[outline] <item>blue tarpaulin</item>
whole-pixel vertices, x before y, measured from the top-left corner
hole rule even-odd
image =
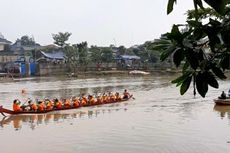
[[[119,60],[123,59],[124,60],[138,60],[141,58],[139,56],[133,55],[121,55],[115,58],[115,59]]]
[[[32,76],[36,74],[36,64],[35,63],[31,63],[29,64],[30,68],[30,75],[32,75]]]

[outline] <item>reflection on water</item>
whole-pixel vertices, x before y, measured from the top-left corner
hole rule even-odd
[[[104,109],[100,109],[100,105],[98,109],[97,107],[99,106],[95,106],[96,109],[90,110],[81,110],[83,109],[77,111],[73,110],[66,110],[58,112],[53,112],[45,114],[36,114],[16,115],[12,115],[1,118],[3,119],[0,121],[0,125],[2,129],[3,128],[6,126],[14,126],[12,127],[16,130],[20,130],[24,126],[29,126],[32,130],[36,130],[34,129],[41,124],[45,124],[47,125],[52,123],[64,122],[68,120],[71,120],[71,122],[75,121],[75,119],[79,119],[87,117],[87,118],[91,119],[101,114],[117,112],[117,111],[122,110],[127,111],[127,109],[126,108],[122,109],[120,108],[112,109],[114,108],[108,109],[110,108]],[[109,104],[108,107],[113,107],[116,105],[114,104]],[[126,105],[127,105],[127,103],[123,103]],[[118,106],[119,106],[119,104],[115,104]]]
[[[226,105],[227,106],[223,105],[215,105],[214,108],[214,110],[220,113],[220,116],[222,119],[226,116],[230,121],[230,106]]]

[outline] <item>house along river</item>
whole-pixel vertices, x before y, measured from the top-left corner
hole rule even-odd
[[[0,85],[0,104],[7,108],[11,108],[12,101],[16,98],[23,100],[29,97],[33,99],[40,98],[64,98],[83,93],[101,93],[105,91],[117,91],[122,92],[125,88],[133,94],[135,98],[127,102],[102,105],[100,106],[89,107],[40,115],[8,116],[6,118],[0,117],[0,153],[23,153],[27,152],[40,153],[124,153],[209,153],[230,152],[230,107],[216,107],[213,102],[213,99],[220,95],[222,90],[227,91],[230,86],[230,80],[222,81],[218,90],[210,88],[206,98],[201,98],[198,94],[194,99],[191,88],[184,96],[180,96],[178,88],[177,88],[169,82],[177,76],[170,74],[160,75],[154,74],[150,76],[124,76],[102,77],[72,78],[55,78],[55,77],[23,79],[12,82],[2,82]],[[22,95],[20,91],[25,88],[26,93]]]

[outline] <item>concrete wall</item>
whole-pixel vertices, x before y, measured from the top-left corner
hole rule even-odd
[[[52,75],[59,74],[63,74],[67,73],[67,71],[66,64],[60,64],[44,63],[39,63],[37,66],[37,74],[43,76]]]

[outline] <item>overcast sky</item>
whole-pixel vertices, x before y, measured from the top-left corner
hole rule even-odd
[[[185,20],[185,13],[187,9],[191,9],[193,7],[192,0],[178,0],[178,2],[173,13],[167,16],[166,14],[167,2],[169,0],[0,0],[1,7],[0,12],[0,31],[4,36],[7,39],[13,42],[18,38],[24,35],[33,36],[38,43],[45,45],[53,43],[53,40],[51,34],[61,32],[71,32],[72,34],[69,41],[71,43],[78,43],[84,41],[88,41],[89,45],[108,46],[111,44],[122,45],[129,47],[136,44],[141,44],[148,40],[152,40],[159,37],[163,33],[169,31],[173,23],[183,23]]]

